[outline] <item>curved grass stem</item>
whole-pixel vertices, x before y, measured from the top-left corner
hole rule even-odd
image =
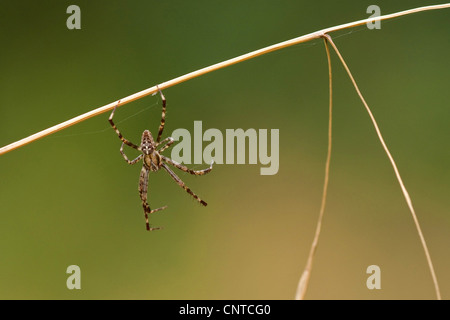
[[[181,83],[203,75],[213,71],[227,67],[271,52],[319,38],[326,34],[336,31],[354,27],[377,21],[381,21],[419,12],[450,8],[450,3],[447,4],[433,5],[415,8],[382,16],[360,20],[328,28],[305,35],[263,48],[198,70],[159,84],[126,97],[85,113],[69,120],[65,121],[17,141],[0,148],[0,156],[8,152],[69,127],[93,117],[112,110],[113,108],[122,106],[136,100],[158,92],[158,88],[163,90]]]
[[[346,71],[357,93],[365,107],[365,108],[368,113],[380,142],[392,166],[406,202],[413,219],[424,251],[433,282],[437,299],[441,301],[441,295],[437,279],[430,254],[422,231],[409,194],[404,184],[396,164],[386,144],[376,121],[356,82],[349,68],[338,49],[329,35],[325,34],[324,36],[332,46],[340,60]]]
[[[315,233],[306,265],[299,282],[298,285],[295,298],[297,300],[303,300],[307,289],[312,269],[313,262],[319,239],[326,203],[328,186],[329,176],[329,171],[331,158],[332,142],[332,109],[333,104],[332,95],[332,70],[330,54],[327,38],[324,38],[328,64],[329,74],[329,110],[328,133],[328,147],[325,168],[325,174],[322,197],[318,220]]]

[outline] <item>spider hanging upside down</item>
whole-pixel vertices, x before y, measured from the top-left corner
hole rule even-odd
[[[160,154],[165,150],[171,146],[174,142],[173,137],[168,137],[160,142],[165,123],[166,105],[166,100],[160,89],[158,88],[162,101],[162,115],[158,135],[155,143],[150,130],[145,130],[142,135],[140,146],[136,145],[124,138],[112,120],[117,106],[113,110],[109,118],[109,122],[122,142],[120,152],[127,163],[131,165],[143,159],[143,164],[140,175],[139,184],[139,192],[145,216],[146,224],[146,229],[150,231],[162,229],[159,227],[150,227],[148,215],[168,208],[165,206],[152,210],[147,201],[148,179],[150,171],[157,171],[162,168],[174,179],[177,184],[185,190],[201,204],[206,207],[206,202],[202,200],[186,186],[184,182],[170,169],[166,163],[170,164],[183,171],[195,175],[203,175],[212,171],[213,161],[209,168],[197,171],[192,170],[181,164]],[[124,144],[125,144],[141,152],[139,156],[133,160],[129,160],[123,151]]]

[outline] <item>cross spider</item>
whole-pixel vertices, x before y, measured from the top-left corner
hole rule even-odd
[[[150,231],[162,229],[159,227],[150,227],[148,216],[153,213],[168,208],[165,206],[152,210],[147,201],[148,177],[150,171],[157,171],[162,168],[171,176],[176,183],[186,191],[203,206],[208,205],[187,187],[183,181],[170,169],[166,163],[170,164],[183,171],[195,175],[203,175],[212,171],[213,161],[209,168],[197,171],[192,170],[181,164],[160,154],[165,150],[171,146],[174,142],[172,137],[166,138],[160,142],[165,123],[166,105],[166,100],[161,90],[158,88],[162,101],[162,115],[157,138],[155,142],[151,133],[149,130],[145,130],[142,135],[140,146],[136,145],[124,138],[112,120],[117,106],[113,110],[109,118],[109,122],[122,142],[120,152],[127,163],[132,165],[143,159],[143,165],[141,170],[138,188],[144,211],[146,223],[146,229]],[[141,152],[139,156],[133,160],[129,160],[123,150],[125,144]]]

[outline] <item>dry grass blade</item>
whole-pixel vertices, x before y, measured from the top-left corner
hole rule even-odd
[[[347,73],[351,80],[356,91],[364,105],[368,113],[384,150],[387,155],[395,173],[397,179],[399,183],[403,194],[405,199],[414,221],[428,264],[431,274],[435,289],[436,295],[438,300],[441,300],[441,296],[439,286],[429,251],[424,237],[416,214],[413,206],[412,201],[400,175],[399,171],[395,162],[382,136],[381,132],[375,119],[370,109],[357,85],[357,84],[350,71],[346,63],[333,41],[330,36],[325,34],[324,37],[330,42],[343,65]]]
[[[370,23],[376,21],[380,21],[420,12],[439,9],[450,8],[450,3],[447,4],[433,5],[416,8],[377,17],[359,20],[353,22],[331,27],[272,45],[267,47],[244,54],[239,56],[186,74],[136,93],[83,114],[58,124],[0,148],[0,155],[4,154],[49,135],[69,127],[83,121],[111,110],[115,107],[119,107],[136,100],[158,92],[158,87],[163,90],[189,80],[220,69],[275,51],[322,37],[325,34]]]
[[[328,147],[325,168],[325,174],[322,197],[318,220],[314,237],[306,265],[299,282],[295,298],[297,300],[303,300],[305,296],[311,273],[314,257],[316,251],[321,230],[322,222],[326,204],[327,193],[329,177],[329,173],[332,145],[332,107],[333,103],[332,96],[332,72],[330,52],[328,47],[327,38],[324,37],[324,41],[326,50],[329,73],[329,111],[328,134]]]

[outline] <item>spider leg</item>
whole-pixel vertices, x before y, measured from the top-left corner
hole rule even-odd
[[[165,123],[166,107],[166,101],[165,97],[157,85],[157,87],[159,92],[162,100],[162,116],[161,120],[158,134],[156,142],[159,143],[163,132]]]
[[[133,160],[129,160],[125,153],[123,151],[124,142],[123,142],[120,149],[120,152],[125,160],[128,164],[132,165],[138,162],[143,156],[143,154],[141,154]]]
[[[169,137],[165,139],[159,143],[158,142],[158,146],[163,144],[166,143],[166,144],[161,147],[158,151],[158,152],[162,152],[168,148],[175,142],[173,138],[171,137]],[[166,142],[167,140],[167,144]]]
[[[192,196],[199,202],[204,206],[207,206],[207,203],[199,198],[196,194],[192,192],[190,188],[188,188],[182,180],[164,163],[161,163],[161,165],[169,174],[177,183],[180,187],[181,187]]]
[[[185,172],[187,172],[193,175],[203,175],[208,173],[211,172],[214,162],[215,161],[212,161],[210,167],[206,169],[200,170],[192,170],[181,164],[169,158],[162,155],[160,155],[162,159],[163,160],[171,164],[181,170]]]
[[[147,201],[148,181],[149,169],[144,166],[143,166],[141,170],[139,182],[139,191],[142,204],[144,211],[145,218],[146,222],[146,228],[148,231],[152,231],[162,229],[159,227],[150,227],[149,220],[149,215],[155,212],[163,210],[167,208],[167,206],[162,207],[152,210],[151,209]]]
[[[117,106],[115,106],[109,118],[109,122],[117,134],[119,138],[122,142],[135,149],[139,150],[139,147],[123,137],[119,130],[117,128],[112,119],[113,119],[114,114]]]

